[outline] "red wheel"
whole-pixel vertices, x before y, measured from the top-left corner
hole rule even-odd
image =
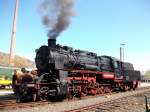
[[[46,101],[48,99],[49,87],[42,87],[38,92],[38,96],[41,101]]]
[[[111,87],[106,86],[105,88],[104,86],[104,92],[107,93],[111,93],[112,91]]]
[[[129,89],[129,88],[126,84],[123,88],[123,91],[128,91]]]

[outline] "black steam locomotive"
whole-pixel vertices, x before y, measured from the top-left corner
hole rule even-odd
[[[56,45],[56,40],[54,39],[49,39],[48,42],[48,46],[45,45],[40,47],[36,52],[36,56],[35,60],[36,66],[38,70],[38,78],[35,80],[31,82],[26,83],[26,88],[27,86],[28,90],[34,91],[33,94],[29,94],[32,96],[36,96],[35,95],[42,100],[44,99],[63,98],[74,96],[79,97],[87,95],[92,95],[105,93],[110,92],[116,90],[126,91],[127,90],[136,89],[140,80],[140,72],[135,70],[134,69],[133,65],[131,63],[123,62],[113,57],[109,56],[98,56],[95,53],[86,51],[77,50],[73,50],[71,47],[65,46]]]

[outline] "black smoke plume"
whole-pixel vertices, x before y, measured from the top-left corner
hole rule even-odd
[[[68,27],[70,23],[71,17],[75,16],[74,15],[73,9],[74,1],[75,0],[43,0],[40,6],[40,13],[42,14],[43,22],[43,23],[46,27],[48,31],[48,37],[51,39],[56,39],[58,35]]]

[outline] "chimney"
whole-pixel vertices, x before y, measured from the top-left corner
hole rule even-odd
[[[56,39],[48,39],[48,47],[53,48],[55,48],[56,44]]]

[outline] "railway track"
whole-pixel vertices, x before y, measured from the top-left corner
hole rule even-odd
[[[132,108],[131,106],[134,105],[136,100],[131,98],[132,97],[125,97],[127,98],[122,98],[115,100],[110,101],[96,105],[90,106],[89,107],[76,110],[72,111],[73,112],[75,111],[78,112],[76,111],[81,112],[129,112],[129,110],[127,110],[126,106],[130,106],[129,107]]]
[[[108,100],[104,100],[98,103],[92,104],[92,103],[88,105],[82,106],[79,108],[78,108],[67,110],[65,112],[129,112],[129,110],[125,110],[126,107],[127,109],[127,105],[129,109],[129,105],[131,109],[134,104],[138,104],[134,98],[131,97],[138,96],[142,96],[144,100],[144,94],[150,94],[150,88],[143,88],[141,89],[140,89],[136,91],[128,92],[128,94],[124,93],[126,94],[121,93],[121,95],[111,97],[110,95],[110,97],[108,96],[109,99]],[[145,105],[143,105],[144,107],[145,109]],[[116,107],[118,110],[116,111]],[[147,90],[147,91],[144,90],[148,89]],[[138,112],[137,110],[136,112]],[[139,112],[141,112],[140,110]],[[144,91],[141,91],[142,90]]]
[[[146,95],[150,95],[150,92],[149,92],[142,94],[138,94],[131,96],[118,99],[109,101],[107,102],[96,105],[94,105],[90,107],[91,106],[84,108],[77,109],[73,111],[72,112],[76,111],[75,112],[79,111],[77,112],[144,112],[146,111],[144,97]],[[139,97],[140,99],[142,101],[139,101]]]
[[[129,103],[131,104],[132,103],[130,102],[135,103],[135,100],[131,100],[130,97],[122,97],[124,98],[120,98],[113,100],[104,102],[92,105],[90,105],[76,109],[74,109],[66,111],[64,112],[113,112],[117,109],[115,108],[119,108],[121,110],[123,106]],[[120,112],[124,112],[126,111],[122,111]]]
[[[44,103],[44,101],[32,102],[16,103],[16,101],[14,100],[6,100],[1,102],[0,100],[0,110],[10,109],[23,108],[37,107],[38,106],[46,105],[50,102],[45,101]]]
[[[58,108],[57,112],[61,111],[72,112],[80,112],[90,110],[98,110],[96,109],[102,110],[97,112],[105,111],[108,112],[114,108],[115,108],[120,105],[124,103],[127,103],[128,100],[125,99],[127,99],[131,96],[132,96],[145,93],[146,92],[150,92],[150,88],[149,87],[145,87],[143,88],[139,88],[135,91],[126,92],[118,93],[114,93],[102,95],[92,96],[79,99],[74,99],[76,100],[70,101],[66,100],[62,102],[58,102],[52,103],[46,101],[46,102],[39,101],[37,102],[19,103],[16,103],[16,102],[14,98],[15,97],[11,97],[12,99],[7,98],[3,98],[3,100],[0,100],[0,110],[4,110],[13,109],[11,110],[20,109],[31,108],[36,107],[40,109],[45,107],[46,108],[53,109],[54,107]],[[49,110],[50,112],[55,111],[53,110]],[[99,99],[101,100],[96,100]],[[114,103],[115,102],[117,103]],[[123,103],[120,103],[121,102]],[[69,106],[70,105],[72,106]],[[62,108],[59,108],[60,107]]]

